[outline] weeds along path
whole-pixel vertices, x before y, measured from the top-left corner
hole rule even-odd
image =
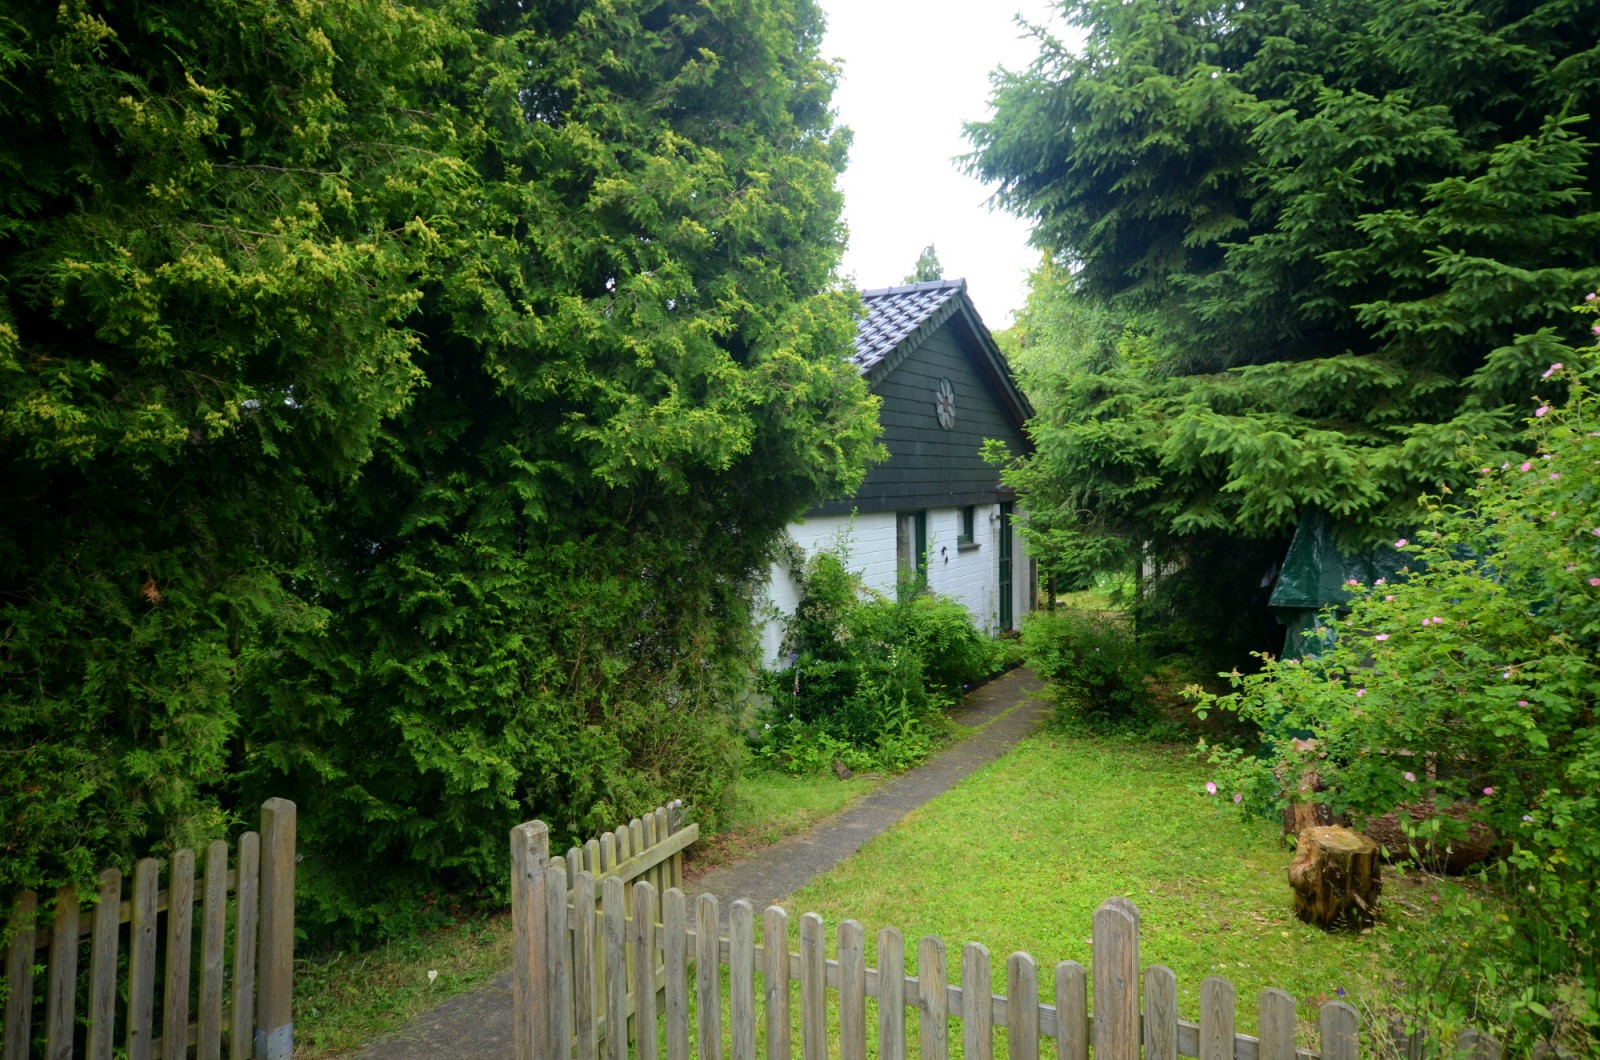
[[[1050,710],[1041,682],[1031,671],[1021,667],[972,691],[954,717],[959,724],[979,730],[933,759],[888,782],[805,833],[785,839],[744,858],[690,879],[685,888],[691,895],[708,892],[718,895],[725,910],[734,898],[749,898],[759,909],[782,900],[859,849],[863,844],[1013,747],[1042,724]],[[482,988],[455,997],[411,1021],[395,1033],[354,1054],[362,1060],[510,1060],[513,1056],[510,976],[508,972]]]

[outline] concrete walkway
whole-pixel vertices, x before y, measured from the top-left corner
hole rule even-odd
[[[905,816],[1013,747],[1042,723],[1049,711],[1040,682],[1030,671],[1020,668],[973,691],[954,717],[960,723],[980,730],[925,764],[896,777],[806,833],[786,839],[743,859],[689,878],[685,887],[691,894],[714,893],[726,904],[737,898],[750,898],[758,910],[787,898],[815,876],[824,873]],[[419,1016],[393,1034],[355,1055],[365,1060],[513,1060],[510,975],[508,971],[480,989],[456,997]]]

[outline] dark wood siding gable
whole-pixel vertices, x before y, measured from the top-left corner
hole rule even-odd
[[[985,438],[1000,438],[1016,453],[1032,447],[996,397],[983,353],[963,316],[957,312],[872,386],[881,399],[882,442],[890,454],[887,460],[870,470],[860,490],[851,498],[828,502],[813,509],[812,515],[846,514],[851,511],[899,511],[989,503],[1013,497],[1000,487],[998,469],[982,460],[979,452]],[[941,379],[949,379],[955,391],[955,427],[948,431],[939,427],[934,400]]]

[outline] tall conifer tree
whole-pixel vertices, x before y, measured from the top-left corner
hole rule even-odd
[[[1050,43],[1029,70],[998,77],[994,119],[972,127],[974,171],[1001,184],[1000,201],[1036,224],[1035,238],[1060,264],[1035,283],[1040,314],[1052,299],[1081,299],[1143,345],[1131,358],[1102,341],[1097,356],[1061,362],[1037,399],[1039,452],[1016,478],[1063,547],[1092,550],[1093,537],[1153,542],[1172,551],[1285,536],[1308,505],[1330,512],[1353,543],[1412,523],[1417,494],[1450,485],[1456,448],[1471,439],[1509,449],[1540,374],[1576,332],[1568,307],[1595,285],[1600,77],[1594,32],[1600,4],[1587,0],[1527,4],[1457,0],[1274,0],[1243,5],[1205,0],[1072,0],[1062,12],[1089,34],[1081,52]],[[1034,361],[1052,357],[1035,342]]]

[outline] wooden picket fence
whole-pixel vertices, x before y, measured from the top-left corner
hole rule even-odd
[[[1228,980],[1210,975],[1200,985],[1198,1022],[1179,1019],[1177,977],[1163,965],[1139,970],[1139,910],[1121,897],[1105,901],[1093,916],[1093,970],[1066,960],[1054,966],[1054,1004],[1039,1003],[1039,965],[1025,952],[1006,959],[1006,996],[992,994],[990,951],[978,942],[961,947],[959,985],[950,983],[946,943],[930,935],[917,942],[918,977],[905,975],[905,939],[895,927],[877,932],[878,969],[865,967],[865,930],[849,919],[837,927],[837,959],[827,959],[824,921],[812,912],[799,918],[799,952],[789,951],[787,912],[774,905],[761,913],[761,943],[756,942],[756,912],[748,901],[734,901],[725,913],[715,895],[701,894],[690,906],[675,868],[643,879],[665,841],[675,854],[686,831],[661,830],[644,846],[623,847],[619,828],[609,866],[602,847],[551,859],[546,825],[536,820],[512,829],[515,1048],[517,1060],[631,1060],[660,1060],[659,1032],[668,1060],[690,1060],[691,1021],[695,1024],[699,1060],[737,1060],[757,1060],[758,1002],[764,1002],[765,1060],[793,1060],[791,983],[798,983],[802,1060],[829,1060],[829,991],[835,993],[837,1060],[907,1060],[907,1017],[916,1013],[920,1060],[949,1060],[952,1019],[959,1020],[964,1060],[994,1060],[995,1028],[1005,1028],[1008,1060],[1039,1060],[1042,1040],[1053,1039],[1059,1060],[1126,1060],[1175,1060],[1178,1056],[1225,1060],[1355,1060],[1360,1054],[1358,1012],[1345,1001],[1330,1001],[1315,1012],[1319,1050],[1297,1049],[1297,1004],[1284,990],[1265,989],[1258,1000],[1259,1037],[1236,1033],[1236,990]],[[1500,1060],[1497,1041],[1468,1032],[1456,1044],[1456,1054],[1476,1060]],[[1422,1041],[1402,1036],[1385,1044],[1386,1055],[1421,1056]],[[867,1002],[877,998],[877,1037],[869,1054]]]
[[[192,1048],[198,1060],[220,1060],[226,1039],[232,1059],[287,1060],[293,1053],[292,995],[296,813],[295,803],[274,797],[261,806],[261,831],[241,835],[232,869],[226,841],[215,841],[206,848],[202,879],[195,879],[195,851],[179,850],[169,858],[166,889],[160,887],[160,861],[147,857],[135,865],[130,896],[124,901],[121,872],[112,868],[101,873],[92,912],[83,909],[73,888],[58,890],[51,924],[37,924],[38,896],[26,891],[13,902],[5,971],[7,988],[0,1060],[28,1060],[33,1056],[34,966],[44,958],[46,982],[43,1056],[51,1060],[85,1056],[93,1060],[111,1060],[117,1045],[119,967],[126,952],[122,1045],[128,1060],[183,1060]],[[79,1027],[78,999],[81,985],[87,990],[86,1025]],[[198,963],[195,959],[194,916],[196,893],[200,895]],[[87,984],[80,983],[80,949],[88,948]],[[193,1020],[190,1011],[191,993],[198,998]]]

